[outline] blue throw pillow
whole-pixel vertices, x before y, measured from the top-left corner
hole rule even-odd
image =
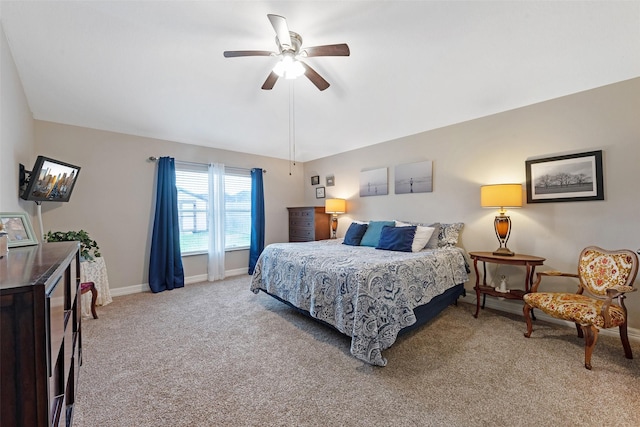
[[[356,246],[360,245],[361,240],[367,229],[368,225],[361,223],[357,223],[353,222],[350,226],[345,235],[344,239],[343,244],[349,245]]]
[[[376,248],[386,250],[408,252],[412,252],[412,245],[416,230],[416,226],[395,227],[391,226],[385,226],[382,230],[380,237],[379,243]]]
[[[395,227],[395,221],[370,221],[368,225],[367,229],[360,243],[361,246],[365,246],[374,247],[378,246],[378,244],[383,227],[386,226]]]

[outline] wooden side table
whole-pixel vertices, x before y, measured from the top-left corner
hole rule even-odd
[[[522,300],[524,295],[530,291],[536,267],[543,265],[545,258],[535,256],[520,254],[516,254],[513,256],[505,256],[495,255],[491,252],[470,252],[469,254],[473,261],[476,278],[475,288],[477,299],[477,305],[474,317],[477,318],[480,310],[480,297],[483,296],[483,301],[482,306],[484,309],[484,299],[487,295],[509,299],[513,299]],[[524,290],[518,289],[512,289],[505,293],[497,291],[492,286],[487,286],[486,277],[486,263],[490,263],[510,265],[518,265],[526,267],[525,287]],[[480,278],[477,265],[480,260],[483,264],[483,278],[482,285],[480,285]]]

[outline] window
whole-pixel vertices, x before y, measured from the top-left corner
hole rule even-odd
[[[176,184],[177,188],[181,251],[183,255],[207,252],[209,235],[208,225],[209,209],[208,165],[191,164],[176,162]],[[251,222],[251,179],[249,170],[225,167],[225,250],[244,249],[250,247]]]
[[[251,233],[251,178],[249,170],[226,167],[225,170],[225,250],[247,248],[250,246]]]

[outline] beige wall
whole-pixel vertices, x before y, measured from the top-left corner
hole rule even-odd
[[[231,166],[246,168],[259,167],[268,170],[264,177],[266,228],[266,243],[288,241],[288,220],[286,206],[300,203],[303,191],[300,165],[293,169],[293,174],[289,176],[288,161],[235,152],[102,131],[35,120],[37,154],[43,155],[82,166],[70,203],[42,203],[44,230],[86,230],[98,242],[108,267],[110,289],[114,289],[148,283],[148,265],[155,193],[155,163],[147,161],[150,156],[171,156],[179,160],[205,163],[218,162]],[[206,256],[184,257],[185,277],[206,275]],[[248,265],[248,250],[227,253],[226,270],[246,269]]]
[[[26,202],[19,199],[18,184],[18,164],[23,163],[30,170],[35,143],[33,118],[12,56],[7,41],[4,31],[0,26],[0,183],[0,212],[23,212],[34,213],[33,203]]]
[[[640,249],[640,78],[631,80],[550,101],[341,154],[306,163],[304,173],[306,203],[321,205],[310,182],[310,176],[319,175],[323,186],[327,175],[335,175],[335,187],[326,187],[327,196],[348,198],[348,213],[340,217],[339,235],[343,235],[352,219],[394,219],[429,222],[465,222],[460,244],[469,251],[494,250],[498,245],[493,229],[494,210],[480,208],[479,187],[484,184],[525,182],[525,160],[556,155],[594,150],[603,150],[605,201],[525,204],[522,209],[513,209],[508,212],[513,222],[512,234],[507,246],[516,252],[547,257],[545,268],[575,272],[578,254],[584,246],[593,244],[612,249],[623,248]],[[433,193],[393,195],[394,166],[423,160],[433,160]],[[359,171],[388,166],[390,195],[360,198],[358,194]],[[519,284],[525,280],[523,268],[489,265],[489,271],[494,277],[504,274],[509,275],[509,282]],[[631,326],[640,329],[640,291],[627,298]],[[474,277],[465,287],[472,290]]]

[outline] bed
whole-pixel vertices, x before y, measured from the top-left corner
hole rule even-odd
[[[399,333],[415,325],[424,323],[435,316],[464,293],[463,284],[468,280],[469,268],[465,251],[459,247],[451,245],[413,252],[403,252],[342,244],[342,238],[315,242],[271,244],[266,247],[258,259],[251,281],[251,290],[256,294],[262,291],[333,327],[342,333],[351,337],[351,355],[372,365],[384,366],[388,363],[381,353],[394,343]]]

